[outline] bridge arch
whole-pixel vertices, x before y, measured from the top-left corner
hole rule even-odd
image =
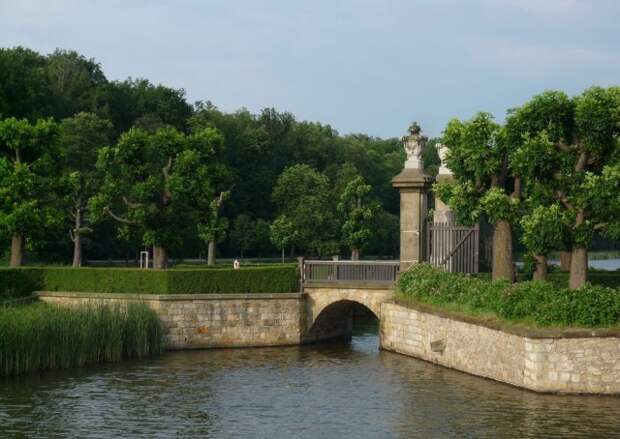
[[[347,337],[351,335],[353,310],[357,305],[367,309],[380,321],[381,304],[393,298],[393,292],[391,287],[370,286],[354,288],[337,285],[326,285],[312,286],[305,286],[304,291],[306,298],[306,319],[304,341],[309,342],[331,338]]]

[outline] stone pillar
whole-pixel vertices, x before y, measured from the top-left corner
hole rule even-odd
[[[408,269],[410,265],[423,261],[427,259],[426,250],[427,194],[435,179],[424,173],[420,158],[426,139],[421,133],[420,127],[415,122],[409,129],[409,135],[402,138],[407,157],[403,171],[392,180],[392,185],[400,191],[400,271],[402,272]]]
[[[454,216],[449,206],[446,204],[436,196],[434,196],[435,205],[433,219],[434,223],[452,223],[454,220]],[[441,162],[438,174],[436,179],[439,182],[453,179],[453,174],[446,164],[446,158],[447,148],[441,144],[437,144],[437,149]]]
[[[429,256],[431,263],[436,265],[441,264],[446,255],[450,252],[457,241],[456,232],[444,232],[442,236],[432,233],[431,252]],[[434,194],[434,202],[433,223],[441,223],[454,224],[454,215],[450,207]],[[447,148],[441,144],[437,144],[438,155],[441,161],[440,166],[436,180],[439,182],[453,179],[452,171],[446,166],[446,158]],[[454,256],[444,266],[448,271],[452,271],[454,264]]]

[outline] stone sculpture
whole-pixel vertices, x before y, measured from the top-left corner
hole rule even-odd
[[[421,156],[422,151],[428,139],[422,135],[420,126],[416,122],[412,122],[408,130],[410,134],[402,138],[404,148],[407,155],[407,159],[405,163],[405,169],[422,169]]]

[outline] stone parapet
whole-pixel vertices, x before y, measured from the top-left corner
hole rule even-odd
[[[452,317],[426,309],[385,302],[381,308],[380,344],[384,349],[412,356],[444,366],[539,392],[620,394],[620,335],[611,331],[554,331],[536,330],[529,333],[527,329],[517,328],[508,331]]]

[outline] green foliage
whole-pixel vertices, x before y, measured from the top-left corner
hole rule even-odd
[[[289,293],[299,291],[299,276],[297,266],[293,264],[276,266],[250,266],[235,270],[230,268],[213,270],[169,270],[168,275],[168,294],[190,294],[209,293],[218,294],[241,293]]]
[[[250,249],[255,245],[256,239],[256,224],[248,214],[240,214],[235,220],[233,229],[230,236],[232,245],[239,251],[241,257],[243,257],[246,251]]]
[[[204,211],[199,213],[198,235],[201,240],[206,243],[213,241],[217,243],[223,241],[229,228],[228,219],[221,215],[221,211],[223,204],[230,196],[230,192],[227,191],[220,193],[219,197],[214,198],[208,203],[208,207]]]
[[[402,298],[409,299],[451,310],[456,310],[469,314],[493,315],[502,320],[545,326],[608,327],[618,325],[620,317],[620,289],[588,284],[579,290],[570,291],[565,287],[551,282],[535,281],[520,282],[512,285],[505,280],[492,282],[486,279],[452,274],[426,264],[413,265],[400,279],[397,288],[397,295]],[[616,287],[620,277],[615,275]]]
[[[454,180],[447,180],[435,185],[434,191],[442,200],[452,207],[459,221],[464,224],[471,224],[479,220],[484,213],[493,224],[503,219],[514,223],[519,202],[511,196],[512,188],[510,180],[511,171],[507,165],[510,153],[503,130],[488,113],[480,113],[470,120],[463,122],[457,119],[450,121],[445,129],[443,139],[448,150],[446,159],[447,165],[454,174]]]
[[[299,291],[299,281],[297,266],[293,264],[279,265],[270,264],[262,266],[243,266],[238,270],[228,267],[199,269],[148,270],[136,269],[41,267],[0,270],[0,292],[8,297],[25,296],[36,290],[74,292],[145,294],[252,293],[285,293]]]
[[[329,201],[329,179],[308,165],[295,165],[288,168],[280,175],[274,188],[272,197],[281,215],[285,215],[292,224],[299,235],[299,242],[306,246],[312,251],[320,255],[323,242],[329,240],[334,227],[334,220]]]
[[[54,190],[58,188],[60,179],[57,170],[60,154],[57,141],[58,135],[57,124],[51,120],[38,119],[33,125],[25,119],[8,118],[0,121],[0,234],[7,236],[19,234],[29,238],[40,238],[47,227],[58,222],[59,215],[53,203]]]
[[[270,225],[270,238],[273,244],[284,253],[284,249],[293,245],[299,240],[299,234],[295,228],[295,226],[285,215],[281,215]]]
[[[12,299],[31,295],[33,291],[40,290],[43,285],[41,269],[35,268],[24,268],[14,269],[0,268],[0,302],[6,299]]]
[[[620,165],[618,152],[618,137],[620,133],[620,87],[603,88],[593,87],[571,99],[565,93],[553,91],[542,93],[511,113],[507,121],[506,130],[508,139],[517,148],[511,159],[511,165],[524,180],[526,197],[525,204],[540,209],[534,218],[526,219],[522,224],[532,223],[524,235],[525,244],[546,251],[558,246],[557,239],[560,233],[564,234],[562,241],[576,248],[587,248],[597,231],[616,238],[620,229]],[[557,230],[552,230],[553,217],[559,221]],[[586,280],[579,279],[578,284]]]
[[[122,224],[142,231],[142,240],[144,245],[172,246],[178,242],[179,230],[188,224],[196,210],[196,201],[214,196],[210,178],[211,160],[222,141],[221,135],[215,129],[207,128],[186,136],[172,128],[163,128],[151,133],[138,129],[132,129],[122,135],[116,146],[103,148],[100,152],[97,167],[105,176],[99,192],[90,202],[90,211],[100,219],[107,214]]]
[[[536,255],[546,255],[551,251],[561,246],[565,237],[566,231],[565,219],[560,207],[557,203],[550,206],[538,206],[529,214],[521,218],[520,224],[523,232],[521,238],[527,249]]]
[[[366,184],[362,176],[358,176],[349,181],[341,195],[337,208],[343,222],[341,229],[343,243],[352,249],[359,250],[366,246],[372,235],[372,231],[371,227],[373,219],[378,208],[377,204],[368,198],[371,191],[371,186]]]
[[[441,138],[432,138],[426,143],[424,148],[421,154],[421,159],[424,170],[428,175],[435,176],[438,174],[439,168],[441,164],[441,160],[437,148],[437,144],[441,143]]]
[[[0,308],[0,376],[18,375],[40,370],[50,370],[63,369],[107,362],[115,362],[123,359],[138,358],[161,354],[164,349],[164,326],[153,311],[143,304],[130,304],[125,307],[100,305],[63,308],[40,303],[19,307]]]

